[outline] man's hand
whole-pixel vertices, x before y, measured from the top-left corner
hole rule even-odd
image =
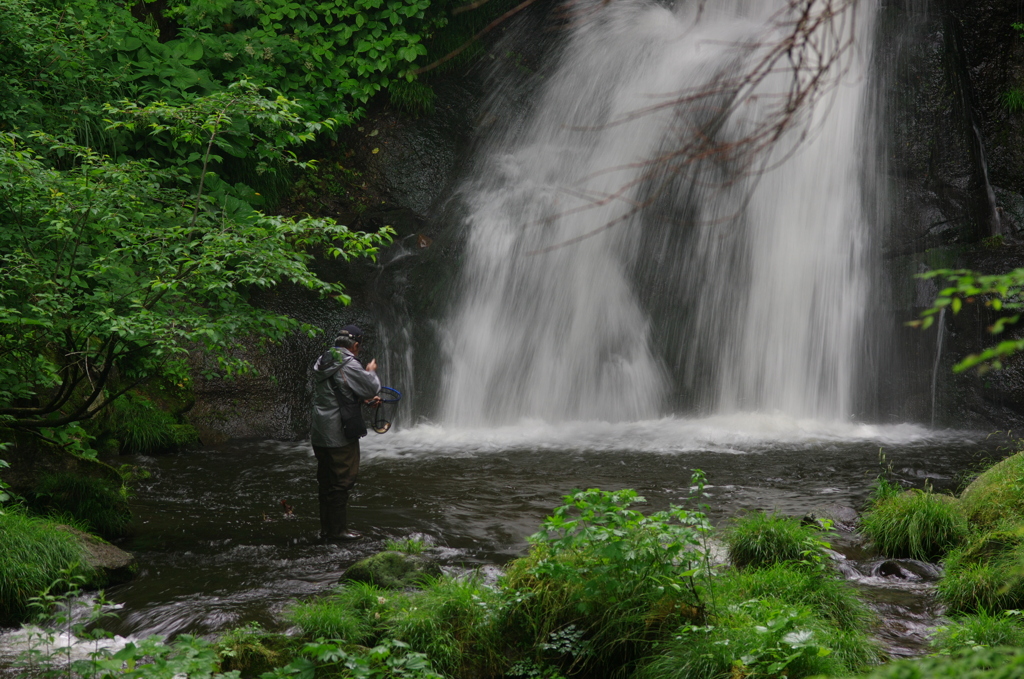
[[[372,372],[375,372],[377,368],[377,363],[375,358],[368,363],[365,370]]]

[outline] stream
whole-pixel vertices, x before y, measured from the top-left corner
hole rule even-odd
[[[612,424],[595,422],[552,425],[539,422],[477,430],[425,425],[364,439],[361,477],[350,506],[350,524],[367,535],[362,541],[342,547],[313,544],[318,529],[314,459],[308,443],[248,442],[166,456],[132,459],[149,477],[139,482],[134,500],[134,535],[120,545],[136,554],[141,567],[137,579],[106,592],[122,609],[104,627],[122,636],[184,633],[213,634],[253,620],[273,630],[287,627],[280,614],[291,600],[328,592],[349,564],[382,549],[386,539],[419,536],[435,545],[429,553],[451,571],[480,566],[491,571],[527,551],[526,539],[565,494],[576,488],[635,489],[647,498],[650,510],[688,502],[692,469],[703,469],[708,479],[705,499],[712,522],[721,525],[746,510],[764,510],[799,516],[828,502],[861,507],[880,471],[880,451],[898,480],[920,488],[926,481],[939,490],[956,490],[965,471],[998,454],[1004,442],[973,432],[935,431],[912,425],[825,424],[766,415],[739,415]],[[934,577],[923,564],[903,563],[904,579],[877,574],[879,562],[853,535],[841,535],[833,546],[847,557],[840,567],[860,588],[884,621],[877,633],[892,655],[921,654],[927,626],[939,615],[931,595]],[[281,500],[294,508],[287,516]]]

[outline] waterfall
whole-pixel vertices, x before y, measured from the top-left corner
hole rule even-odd
[[[755,61],[777,33],[774,23],[787,0],[684,2],[671,9],[649,1],[594,3],[576,19],[525,120],[492,135],[484,147],[475,177],[462,187],[468,234],[457,298],[443,327],[448,366],[442,393],[442,418],[451,424],[478,425],[513,422],[525,417],[549,420],[637,420],[683,410],[709,412],[760,411],[829,419],[850,418],[869,284],[866,262],[867,227],[862,212],[860,187],[866,70],[874,5],[861,0],[849,70],[807,118],[778,143],[757,168],[722,157],[654,172],[650,160],[673,153],[695,129],[705,129],[716,104],[726,105],[735,92],[696,102],[679,101],[680,93],[706,91]],[[766,78],[745,106],[710,130],[721,140],[742,139],[789,84],[786,73]]]

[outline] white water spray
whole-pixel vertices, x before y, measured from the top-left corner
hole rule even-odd
[[[746,67],[758,52],[741,46],[772,39],[770,22],[786,0],[716,2],[714,8],[683,2],[673,11],[649,2],[624,0],[603,5],[575,28],[528,121],[493,140],[480,177],[465,188],[469,233],[460,296],[447,327],[449,366],[443,397],[443,420],[457,425],[489,425],[533,417],[549,420],[644,420],[665,411],[668,396],[690,399],[686,407],[722,411],[780,411],[794,417],[849,418],[868,287],[865,265],[866,230],[860,207],[858,135],[863,128],[864,73],[873,3],[863,0],[857,29],[861,44],[849,73],[811,116],[811,137],[775,169],[736,181],[736,169],[709,161],[682,175],[651,178],[649,160],[676,147],[682,122],[703,114],[693,107],[669,106],[637,116],[636,112],[689,91],[702,90]],[[757,104],[729,119],[718,133],[725,139],[743,137],[756,114]],[[763,82],[761,95],[788,88],[783,74]],[[776,147],[779,156],[797,145],[793,137]]]

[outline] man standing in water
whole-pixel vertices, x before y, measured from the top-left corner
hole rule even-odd
[[[347,503],[350,490],[354,485],[359,471],[360,451],[358,438],[347,439],[343,430],[342,406],[372,399],[380,391],[380,381],[375,373],[377,366],[374,358],[364,369],[357,359],[363,339],[363,333],[357,326],[349,325],[343,328],[333,344],[317,361],[313,368],[314,382],[312,416],[310,440],[318,463],[317,476],[321,529],[320,542],[331,544],[359,539],[362,534],[347,529]]]

